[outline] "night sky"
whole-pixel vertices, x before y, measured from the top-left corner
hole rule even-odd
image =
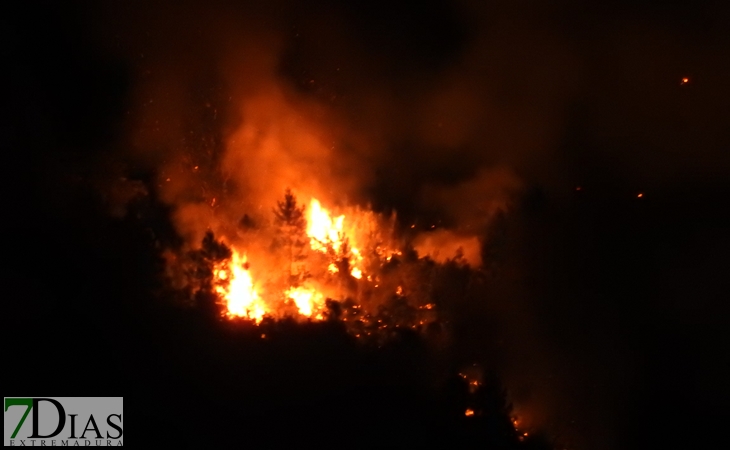
[[[5,167],[4,346],[6,395],[126,396],[129,434],[160,442],[233,443],[285,441],[380,445],[391,428],[426,441],[435,424],[413,417],[403,421],[401,411],[427,411],[439,402],[409,390],[473,360],[497,374],[515,402],[555,441],[583,449],[704,448],[722,437],[730,371],[728,328],[730,277],[730,7],[725,2],[593,1],[428,2],[414,6],[382,1],[328,2],[25,2],[2,6],[0,33],[4,81],[0,135]],[[483,262],[491,275],[483,299],[444,306],[452,322],[451,346],[439,354],[414,341],[363,354],[328,328],[282,329],[272,341],[250,341],[247,333],[165,299],[161,248],[178,246],[198,229],[193,194],[201,186],[251,208],[281,194],[276,183],[290,171],[322,181],[336,201],[367,205],[382,213],[397,212],[401,224],[428,224],[481,237]],[[256,162],[231,175],[226,146],[244,124],[273,122],[285,127],[300,120],[328,145],[325,153],[295,158],[285,170],[264,173]],[[168,189],[156,182],[191,155],[222,170]],[[146,200],[134,203],[134,186],[146,185]],[[346,428],[346,423],[365,424],[358,432]]]

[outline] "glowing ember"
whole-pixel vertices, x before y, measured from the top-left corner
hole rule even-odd
[[[688,77],[683,77],[680,84],[683,85],[688,84],[690,80],[689,79]]]
[[[468,408],[467,408],[465,412],[465,416],[468,417],[474,416],[474,411],[472,409]]]
[[[638,193],[637,196],[637,198],[643,198],[644,194],[642,193]]]

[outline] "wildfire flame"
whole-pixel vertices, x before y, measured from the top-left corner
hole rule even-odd
[[[215,290],[223,299],[227,310],[226,315],[230,317],[244,317],[259,323],[264,316],[273,314],[273,309],[256,290],[254,281],[248,266],[247,255],[239,253],[234,247],[230,263],[219,265],[216,270],[217,283]],[[307,216],[307,235],[310,239],[310,249],[327,254],[330,247],[336,254],[345,248],[344,220],[345,214],[333,218],[328,210],[322,207],[318,199],[312,199]],[[325,295],[310,287],[291,286],[284,293],[285,297],[293,301],[297,308],[299,314],[305,317],[319,320],[323,318],[322,312],[325,304]],[[361,279],[363,275],[362,269],[355,265],[363,259],[358,248],[350,248],[351,274],[355,279]],[[333,262],[328,265],[328,272],[338,273],[337,265]]]
[[[260,322],[268,311],[265,303],[261,298],[254,287],[254,283],[250,272],[247,268],[247,260],[246,255],[241,255],[234,250],[230,264],[218,268],[216,272],[219,283],[216,287],[216,292],[225,299],[227,308],[227,314],[231,317],[244,317]]]
[[[333,218],[328,210],[322,207],[318,199],[312,199],[310,205],[308,216],[308,225],[307,234],[310,239],[310,246],[312,250],[327,253],[329,246],[336,254],[344,249],[346,236],[344,229],[345,214]],[[358,248],[350,245],[349,252],[349,260],[351,268],[350,273],[355,279],[361,279],[363,273],[361,268],[357,266],[363,259]],[[336,273],[340,270],[334,264],[330,264],[329,269],[330,273]]]
[[[333,249],[338,252],[341,247],[342,243],[343,224],[345,216],[341,215],[335,218],[331,218],[329,211],[321,207],[320,202],[316,199],[312,199],[308,216],[308,224],[307,235],[311,238],[310,243],[312,250],[327,252],[327,243],[331,243]]]
[[[294,301],[301,315],[312,318],[314,313],[322,310],[324,307],[325,300],[322,294],[314,290],[301,287],[291,288],[286,293],[287,297]],[[313,318],[321,320],[322,316],[320,312]]]
[[[405,285],[402,273],[392,270],[385,274],[380,269],[393,264],[393,259],[404,255],[393,240],[392,229],[395,217],[387,219],[372,212],[358,208],[346,208],[334,214],[313,197],[305,210],[295,204],[297,199],[291,198],[279,204],[279,208],[290,208],[279,217],[290,217],[290,221],[282,225],[278,221],[272,228],[262,228],[254,235],[232,237],[226,234],[216,239],[210,230],[199,249],[190,250],[184,259],[171,255],[171,271],[180,270],[193,293],[213,293],[222,307],[221,315],[230,319],[241,318],[260,324],[265,318],[280,319],[287,317],[320,321],[331,314],[348,324],[348,328],[357,337],[376,336],[381,332],[390,333],[398,327],[422,330],[437,318],[427,288]],[[272,239],[270,246],[262,245],[260,237]],[[212,272],[212,279],[205,275],[205,264]],[[414,259],[406,264],[419,264]]]

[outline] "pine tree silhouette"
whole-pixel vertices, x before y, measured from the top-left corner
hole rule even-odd
[[[212,231],[208,230],[202,240],[200,249],[189,251],[186,256],[188,261],[186,270],[188,279],[190,283],[195,302],[201,309],[215,316],[219,315],[219,309],[216,302],[217,297],[214,292],[214,269],[216,265],[232,257],[232,252],[230,248],[222,242],[217,241]]]
[[[288,276],[290,285],[295,286],[299,284],[307,277],[307,273],[303,266],[296,267],[297,263],[300,263],[306,259],[305,247],[307,243],[306,228],[306,220],[304,214],[304,206],[298,206],[296,197],[292,193],[288,187],[285,192],[284,201],[277,201],[277,206],[273,211],[275,218],[275,224],[278,229],[278,244],[287,251],[289,266],[289,271]]]

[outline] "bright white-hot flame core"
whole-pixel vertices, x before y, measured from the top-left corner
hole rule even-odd
[[[225,268],[217,270],[218,280],[223,282],[229,280],[227,284],[219,284],[216,288],[217,293],[223,296],[227,303],[227,311],[229,316],[246,317],[252,319],[258,323],[264,316],[267,312],[266,305],[259,295],[254,286],[253,280],[250,273],[246,268],[247,259],[245,255],[242,256],[234,251],[230,265]]]
[[[311,317],[314,313],[324,308],[324,296],[320,293],[312,289],[308,289],[303,287],[298,287],[296,288],[291,288],[286,292],[287,297],[294,301],[299,311],[299,313],[307,317]]]
[[[342,235],[343,229],[344,215],[332,219],[329,212],[321,206],[320,202],[316,199],[312,199],[308,217],[308,226],[307,233],[310,238],[310,244],[312,249],[324,252],[327,250],[326,243],[330,243],[335,251],[339,250],[342,244]]]
[[[333,218],[328,210],[323,208],[317,199],[312,199],[309,210],[307,235],[310,239],[310,246],[313,250],[327,253],[329,245],[335,252],[339,252],[343,247],[345,236],[344,223],[345,219],[345,215],[341,215]],[[357,266],[363,259],[358,248],[350,246],[349,251],[350,265],[352,268],[350,274],[355,278],[362,279],[362,269]],[[336,274],[338,270],[334,264],[330,264],[329,271]]]

